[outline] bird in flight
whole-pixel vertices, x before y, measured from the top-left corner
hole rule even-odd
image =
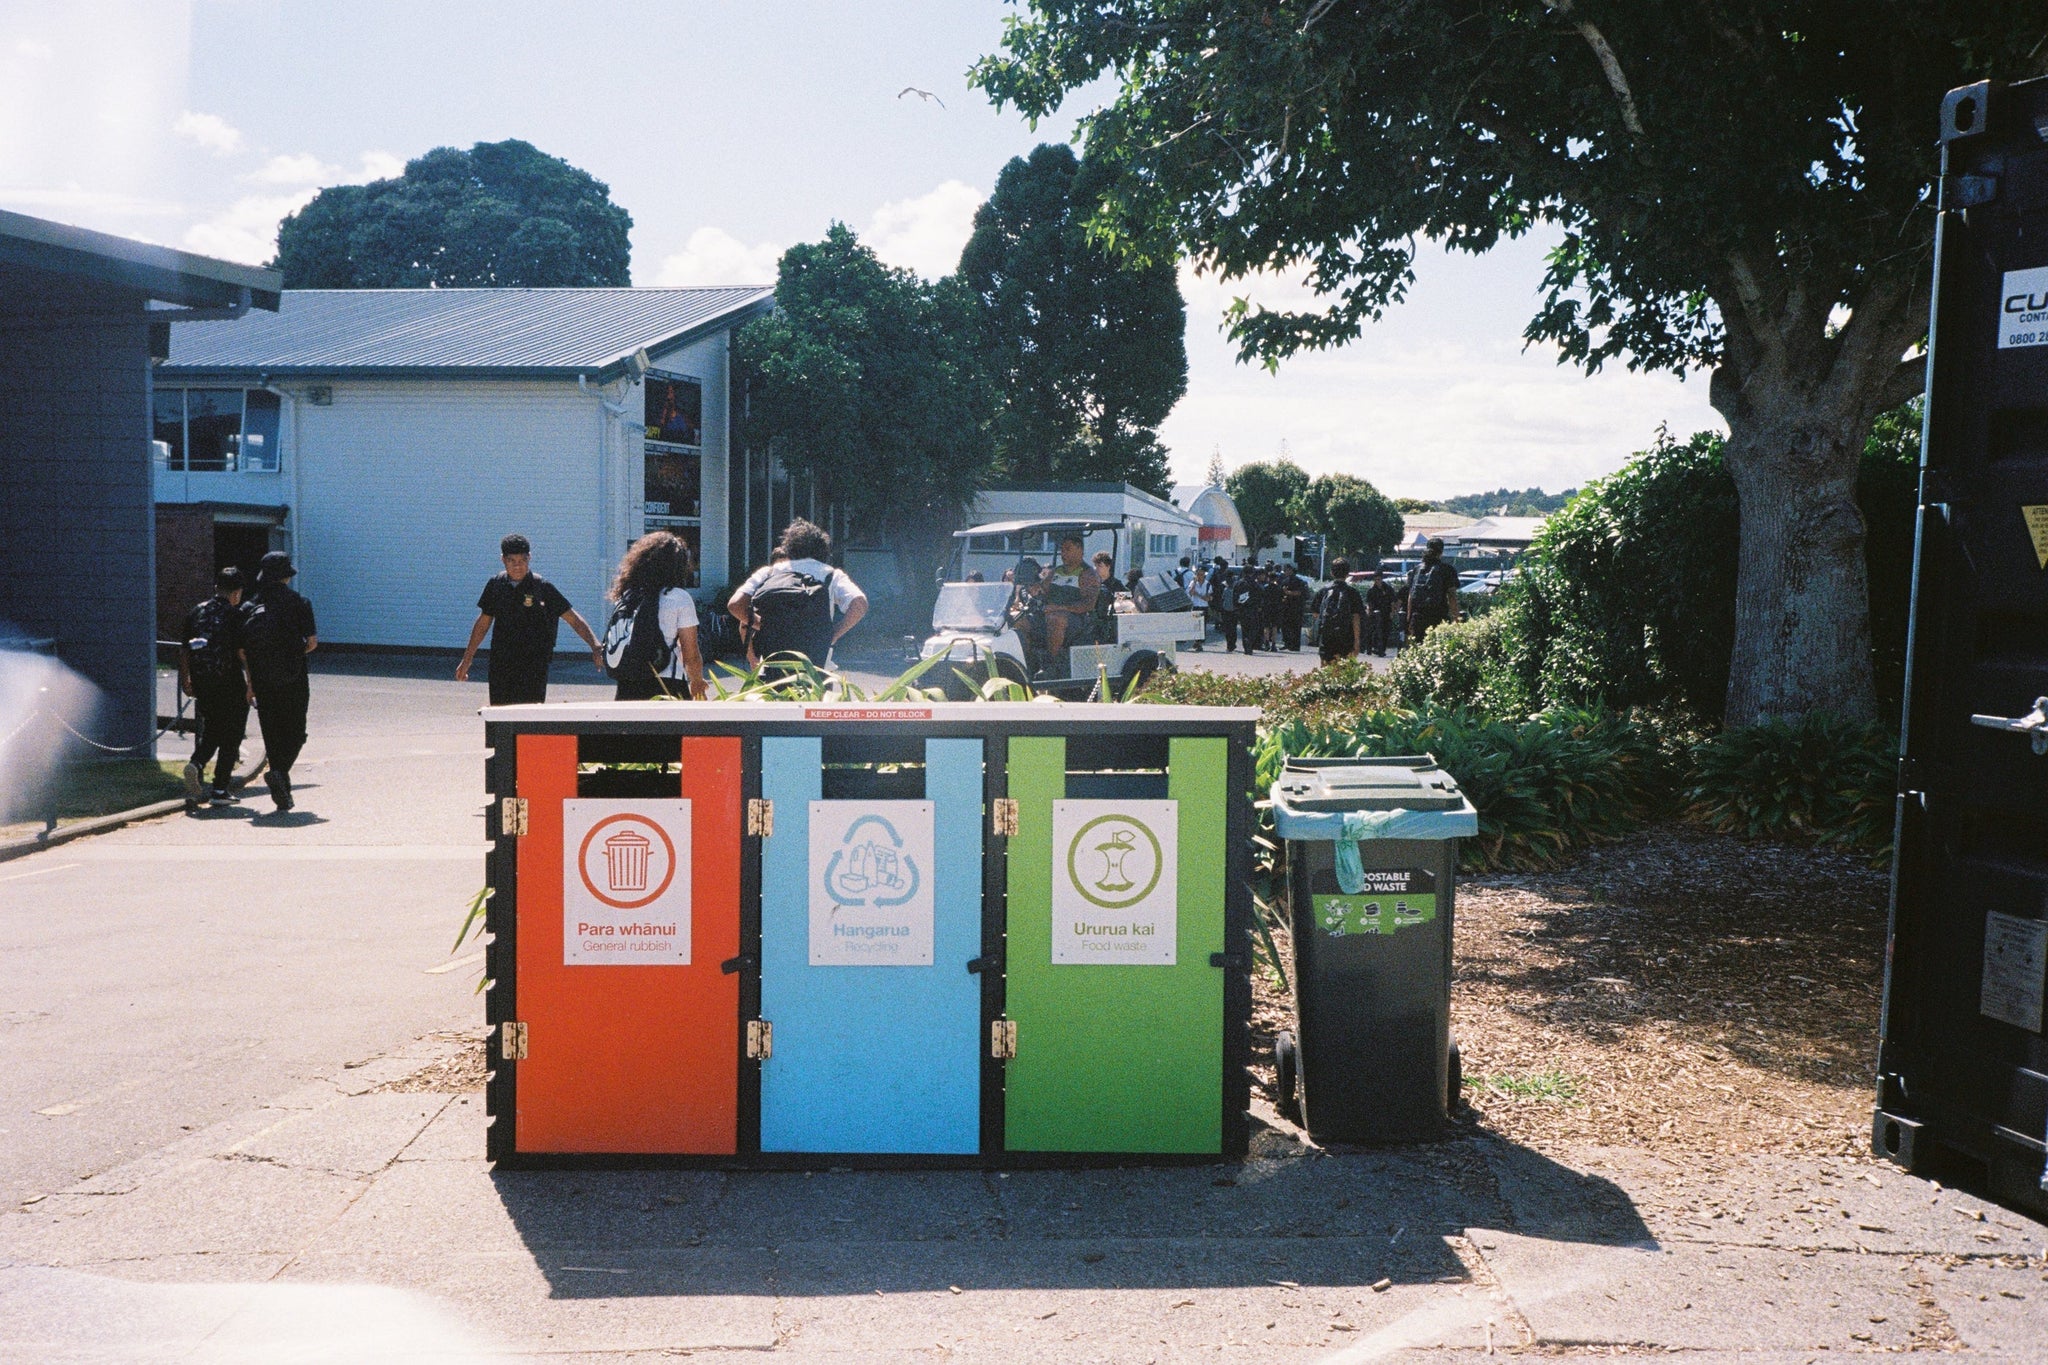
[[[918,96],[923,100],[937,103],[942,109],[946,107],[942,99],[933,92],[913,86],[906,86],[896,95],[899,100],[907,95],[914,94]]]

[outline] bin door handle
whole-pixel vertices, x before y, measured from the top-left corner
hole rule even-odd
[[[1210,955],[1209,965],[1215,968],[1230,969],[1235,969],[1245,965],[1245,958],[1243,954],[1224,952],[1217,952]]]
[[[731,975],[754,967],[758,964],[756,958],[748,953],[723,961],[720,968],[722,974]]]
[[[2030,739],[2032,750],[2036,755],[2048,755],[2048,696],[2035,699],[2033,710],[2025,716],[2014,718],[1999,716],[1973,714],[1970,719],[1973,725],[2023,735]]]
[[[966,969],[971,974],[991,973],[998,974],[1003,970],[1003,958],[1001,952],[991,952],[966,962]]]

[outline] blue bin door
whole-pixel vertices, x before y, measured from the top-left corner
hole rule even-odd
[[[980,1150],[980,984],[965,964],[981,955],[983,746],[980,740],[928,739],[925,801],[821,802],[821,740],[771,736],[762,740],[762,795],[773,803],[773,835],[762,840],[762,1017],[772,1025],[772,1055],[761,1064],[761,1149],[765,1152],[974,1154]],[[921,907],[930,910],[927,938]]]

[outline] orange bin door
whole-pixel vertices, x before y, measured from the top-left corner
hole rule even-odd
[[[681,797],[689,803],[689,868],[690,899],[688,964],[634,965],[598,958],[565,964],[564,802],[576,797],[577,737],[521,734],[517,740],[517,786],[528,802],[528,831],[518,849],[516,1006],[528,1033],[528,1056],[516,1064],[516,1150],[521,1153],[733,1154],[737,1145],[739,1027],[739,976],[723,973],[722,964],[740,954],[741,740],[727,737],[688,737],[681,739]]]

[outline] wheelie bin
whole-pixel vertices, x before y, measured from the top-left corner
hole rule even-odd
[[[1275,1040],[1281,1101],[1318,1141],[1381,1143],[1432,1139],[1442,1134],[1461,1082],[1448,1019],[1454,891],[1460,839],[1477,833],[1477,813],[1449,775],[1429,756],[1288,760],[1271,793],[1276,832],[1282,841],[1298,1033]]]

